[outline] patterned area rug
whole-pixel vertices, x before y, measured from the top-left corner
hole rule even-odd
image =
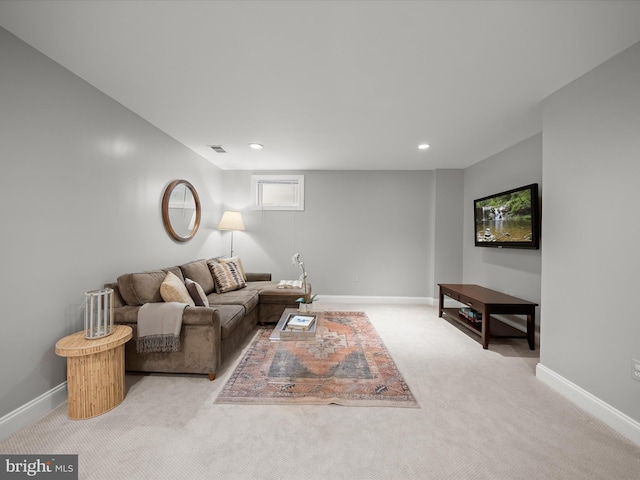
[[[214,403],[275,404],[335,404],[355,406],[419,407],[410,390],[371,323],[363,312],[325,312],[320,318],[314,339],[269,341],[272,328],[260,329],[256,338]]]

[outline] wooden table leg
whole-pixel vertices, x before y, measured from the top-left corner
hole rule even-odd
[[[482,313],[482,339],[483,349],[488,349],[490,333],[490,315],[486,306],[483,306]]]
[[[535,309],[530,313],[532,314],[527,315],[527,338],[530,350],[535,350]]]
[[[444,299],[444,295],[441,287],[440,286],[439,295],[439,317],[443,317]]]

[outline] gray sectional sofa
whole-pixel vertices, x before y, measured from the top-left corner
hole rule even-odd
[[[220,367],[234,355],[255,329],[258,322],[262,324],[277,322],[285,308],[296,307],[295,300],[304,295],[303,289],[277,289],[277,282],[271,281],[271,274],[246,273],[246,286],[237,290],[217,294],[213,275],[208,263],[214,261],[201,259],[183,265],[136,273],[121,274],[116,282],[104,285],[114,290],[114,323],[132,326],[134,340],[125,345],[125,367],[127,371],[173,373],[207,374],[212,381]],[[138,312],[141,306],[146,303],[164,302],[159,290],[169,271],[183,281],[188,278],[198,283],[203,289],[210,306],[187,306],[183,312],[179,351],[167,352],[138,353],[136,347]],[[311,294],[311,285],[307,283],[307,295]]]

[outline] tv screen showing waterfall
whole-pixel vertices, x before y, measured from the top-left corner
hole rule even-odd
[[[538,190],[538,184],[529,185],[474,200],[475,224],[475,246],[501,248],[516,248],[539,249],[539,227],[540,216]]]

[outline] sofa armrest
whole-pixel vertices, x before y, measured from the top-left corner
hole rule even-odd
[[[191,307],[187,306],[184,311],[183,316],[183,325],[208,325],[212,324],[217,331],[220,331],[220,317],[219,312],[217,309],[209,307]]]
[[[209,307],[193,307],[187,306],[183,312],[182,325],[212,325],[218,332],[220,329],[220,315],[217,309]],[[132,325],[137,323],[138,312],[141,307],[125,305],[125,306],[114,308],[114,322],[117,324],[127,324]]]
[[[271,281],[272,277],[271,273],[246,273],[247,279],[247,281],[251,282],[262,281]]]

